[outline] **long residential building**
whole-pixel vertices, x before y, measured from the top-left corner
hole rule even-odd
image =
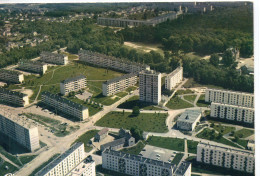
[[[0,81],[3,81],[9,83],[14,83],[19,84],[23,82],[24,80],[24,75],[21,73],[17,71],[2,69],[0,69]]]
[[[43,62],[54,64],[61,65],[66,65],[68,62],[68,56],[62,54],[47,52],[42,52],[40,55],[40,60]]]
[[[128,60],[105,55],[100,53],[94,52],[87,50],[83,50],[81,49],[78,54],[79,54],[79,60],[83,62],[89,63],[95,65],[106,68],[110,68],[126,72],[131,73],[131,72],[135,72],[137,73],[143,70],[149,70],[150,68],[148,65],[132,62]]]
[[[73,117],[78,119],[80,120],[84,120],[88,118],[89,114],[88,108],[80,104],[78,104],[60,96],[49,92],[43,92],[41,96],[42,96],[42,102],[46,105],[58,111]]]
[[[133,73],[129,73],[129,74],[124,75],[120,77],[117,77],[113,79],[107,81],[103,83],[102,88],[103,94],[104,96],[108,96],[113,95],[126,89],[131,86],[134,86],[137,82],[137,74]]]
[[[39,148],[40,148],[39,138],[38,131],[38,127],[34,126],[32,122],[27,119],[23,117],[14,116],[8,113],[4,112],[0,112],[0,130],[1,134],[6,136],[16,142],[23,146],[25,148],[32,152]]]
[[[65,176],[69,174],[72,170],[82,162],[85,158],[84,143],[80,143],[79,141],[79,143],[75,143],[71,148],[64,153],[59,156],[42,169],[34,175],[37,176]]]
[[[157,104],[161,101],[161,73],[157,72],[153,71],[155,70],[152,70],[148,71],[143,71],[139,73],[139,97],[140,101],[142,101]]]
[[[31,72],[41,74],[43,75],[47,70],[47,66],[48,68],[47,64],[37,61],[23,61],[19,63],[18,68],[18,69]]]
[[[123,174],[131,175],[136,176],[190,176],[191,174],[191,164],[186,162],[181,163],[180,168],[181,166],[180,170],[176,165],[173,164],[144,157],[131,154],[124,153],[119,151],[109,150],[111,149],[105,149],[102,153],[102,167],[106,169],[122,173]]]
[[[65,176],[96,176],[96,171],[95,166],[96,168],[95,162],[94,160],[87,158],[85,159],[78,165],[68,174]]]
[[[249,124],[254,124],[254,108],[250,108],[246,107],[233,105],[217,103],[213,102],[211,104],[211,112],[210,116],[216,118],[224,119],[241,122]]]
[[[226,104],[242,106],[252,108],[254,108],[254,94],[250,93],[242,92],[238,92],[226,90],[210,89],[206,89],[205,98],[205,102],[213,102]]]
[[[78,76],[71,78],[65,80],[60,83],[60,91],[62,95],[66,95],[73,91],[74,92],[76,92],[80,90],[85,88],[87,85],[87,80],[85,76],[83,75],[79,75],[81,76]]]
[[[235,170],[241,171],[249,173],[254,173],[255,162],[255,158],[254,153],[255,152],[236,149],[234,149],[212,145],[204,143],[199,143],[197,147],[197,156],[196,161],[200,162],[226,168],[231,168]]]
[[[166,76],[165,81],[165,88],[169,90],[171,90],[179,83],[183,80],[183,67],[179,67],[177,68],[172,72]]]
[[[148,25],[154,26],[160,23],[165,22],[168,20],[172,20],[177,18],[177,17],[180,13],[179,11],[178,13],[172,12],[174,13],[170,13],[159,16],[151,19],[145,20],[134,20],[119,18],[113,18],[99,17],[97,20],[97,24],[106,26],[123,27],[134,27]]]
[[[27,94],[25,94],[18,92],[9,90],[4,88],[0,88],[0,102],[11,104],[17,106],[21,106],[21,107],[29,105],[29,98]]]

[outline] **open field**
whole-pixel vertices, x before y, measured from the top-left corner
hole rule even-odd
[[[171,109],[181,109],[193,107],[193,105],[187,102],[176,96],[173,96],[170,100],[166,105],[166,107],[170,108]]]
[[[19,169],[17,168],[8,162],[4,161],[0,156],[0,174],[4,176],[5,174],[9,173],[13,173],[17,171]],[[5,168],[8,167],[8,169]]]
[[[189,78],[189,80],[182,86],[185,88],[201,87],[205,87],[217,89],[225,89],[223,87],[212,85],[208,85],[197,83],[193,78]]]
[[[144,131],[151,132],[157,132],[161,133],[166,132],[169,130],[166,126],[165,122],[168,115],[167,113],[141,113],[137,116],[135,117],[131,116],[131,112],[110,112],[107,114],[94,124],[97,126],[107,127],[114,128],[120,128],[131,129],[131,127],[136,127]]]
[[[195,141],[187,140],[188,149],[188,153],[192,153],[196,154],[197,152],[197,146],[199,142]]]
[[[184,139],[173,138],[167,137],[162,137],[152,136],[148,138],[146,142],[147,142],[147,144],[158,147],[163,148],[169,149],[172,150],[179,151],[183,152],[184,150]]]
[[[194,93],[192,90],[188,89],[184,90],[178,90],[176,93],[176,95],[179,95],[190,94]]]
[[[193,103],[195,100],[197,96],[198,95],[188,95],[184,96],[184,99],[189,101]]]
[[[139,143],[132,147],[126,148],[125,148],[119,151],[121,151],[126,153],[138,155],[142,150],[145,146],[145,145],[141,140]]]
[[[92,130],[88,131],[84,134],[78,137],[76,141],[73,142],[73,144],[77,142],[81,142],[84,143],[85,148],[85,152],[87,152],[91,151],[92,147],[88,146],[89,143],[91,138],[93,138],[99,130]]]
[[[223,126],[219,124],[215,124],[213,128],[217,131],[221,133],[226,134],[230,132],[235,130],[235,127],[227,126]]]
[[[127,48],[132,49],[134,48],[135,49],[140,52],[147,52],[154,51],[158,52],[162,55],[164,55],[164,53],[162,49],[160,47],[162,46],[159,44],[149,44],[138,42],[124,42],[124,44]]]
[[[211,104],[206,102],[205,101],[205,94],[201,94],[197,102],[197,106],[200,107],[207,107]]]
[[[242,129],[241,130],[235,131],[234,136],[238,136],[240,138],[245,138],[250,136],[254,134],[254,130],[244,129],[246,128]]]

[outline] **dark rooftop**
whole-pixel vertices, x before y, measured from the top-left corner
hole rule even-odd
[[[83,75],[79,75],[79,76],[74,77],[63,80],[62,83],[67,83],[79,80],[79,79],[83,79],[87,77]]]
[[[22,98],[23,97],[27,96],[27,95],[20,92],[12,91],[4,88],[0,88],[0,93],[2,93],[12,95],[18,96]]]
[[[104,84],[108,84],[120,81],[121,80],[122,80],[132,77],[137,76],[137,74],[133,73],[128,73],[130,74],[126,74],[122,76],[118,77],[108,80],[105,82],[104,83]]]
[[[0,69],[0,73],[6,73],[18,75],[19,75],[23,74],[17,71],[9,70],[4,69]]]

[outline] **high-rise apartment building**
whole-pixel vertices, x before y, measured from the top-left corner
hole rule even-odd
[[[19,84],[23,82],[24,80],[24,75],[21,73],[17,71],[10,70],[0,69],[0,81],[3,81],[9,83],[14,83]]]
[[[129,73],[129,74],[124,75],[120,77],[117,77],[113,79],[107,81],[103,83],[102,87],[103,93],[104,96],[108,96],[113,95],[126,89],[131,86],[134,86],[137,82],[137,74],[133,73]]]
[[[27,94],[25,94],[18,92],[9,90],[4,88],[0,88],[0,102],[1,102],[17,106],[21,106],[21,107],[29,105],[29,98]]]
[[[139,91],[140,101],[142,101],[157,104],[161,101],[161,73],[157,72],[153,71],[155,70],[152,70],[148,71],[143,71],[139,73]]]
[[[87,84],[87,80],[85,76],[83,75],[79,75],[81,76],[78,76],[71,78],[65,80],[60,83],[60,90],[62,95],[66,95],[73,91],[76,92],[82,89],[86,88]]]
[[[165,81],[165,88],[169,90],[171,90],[179,83],[183,80],[183,67],[179,67],[177,68],[172,72],[166,76]]]
[[[1,135],[4,135],[20,144],[21,145],[25,148],[32,152],[39,148],[40,148],[39,138],[38,133],[38,127],[37,127],[30,121],[24,117],[20,117],[14,116],[8,113],[0,111],[0,129]]]
[[[204,143],[199,143],[197,147],[197,156],[196,161],[217,166],[221,167],[230,168],[236,170],[250,173],[254,173],[255,162],[255,158],[254,153],[255,152],[236,149],[234,149],[212,145]]]
[[[41,74],[43,75],[47,70],[47,66],[48,68],[47,64],[37,61],[23,61],[19,63],[18,68],[18,69],[31,72]]]
[[[42,96],[42,102],[46,105],[58,111],[73,117],[78,119],[80,120],[84,120],[88,118],[89,114],[88,108],[80,104],[78,104],[60,96],[55,94],[52,94],[48,92],[43,92],[41,96]]]
[[[96,176],[95,161],[91,159],[87,158],[85,159],[79,164],[68,174],[65,176]]]
[[[205,102],[213,102],[227,104],[241,106],[252,108],[254,108],[254,94],[250,93],[242,92],[238,92],[226,90],[210,89],[206,89],[205,98]]]
[[[68,56],[61,54],[54,53],[48,52],[42,52],[40,55],[40,60],[43,62],[54,64],[60,65],[64,65],[68,64]]]

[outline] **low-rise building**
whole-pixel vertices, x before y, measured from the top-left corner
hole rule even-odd
[[[65,80],[60,83],[60,91],[62,95],[66,95],[70,93],[71,92],[76,92],[80,90],[85,88],[87,85],[87,80],[85,76],[83,75],[79,75],[81,76],[78,76],[71,78]]]
[[[204,143],[199,143],[197,147],[197,159],[196,157],[197,162],[201,162],[205,164],[209,164],[217,166],[226,168],[230,168],[236,170],[249,173],[254,173],[255,163],[255,158],[254,153],[255,152],[242,150],[223,147],[208,144]]]
[[[36,61],[23,61],[19,63],[18,68],[18,69],[31,72],[36,73],[43,75],[47,70],[47,66],[48,68],[47,64]]]
[[[181,129],[182,130],[193,131],[195,128],[197,124],[200,120],[201,116],[201,111],[199,110],[187,110],[178,118],[177,123],[177,128]]]
[[[84,143],[82,143],[78,142],[80,143],[75,143],[71,148],[64,153],[59,156],[51,162],[38,172],[34,175],[37,176],[51,176],[49,175],[56,176],[66,176],[85,159]]]
[[[108,96],[113,95],[126,89],[131,86],[134,86],[137,82],[137,74],[133,73],[128,73],[130,74],[122,75],[124,76],[114,78],[103,83],[102,88],[103,94],[104,96]]]
[[[205,98],[205,102],[213,102],[227,104],[241,106],[252,108],[254,108],[254,94],[250,93],[243,92],[239,92],[226,90],[210,89],[206,89]]]
[[[100,142],[101,141],[108,136],[109,129],[108,128],[104,128],[97,133],[96,134],[94,140],[96,142]]]
[[[151,71],[146,70],[139,73],[139,97],[140,101],[142,101],[150,103],[159,104],[159,103],[161,100],[161,73],[157,72],[153,71],[155,70],[149,70]]]
[[[124,147],[125,142],[125,138],[119,138],[121,139],[117,139],[113,141],[107,143],[100,146],[100,150],[103,152],[104,150],[108,148],[112,150],[116,150],[121,149]]]
[[[95,65],[106,68],[109,68],[122,71],[129,73],[133,72],[136,73],[137,73],[143,70],[148,70],[151,68],[147,65],[141,64],[140,63],[132,62],[128,60],[120,58],[116,58],[114,57],[105,55],[100,53],[94,52],[87,50],[83,50],[81,49],[78,54],[79,55],[79,59],[80,61]]]
[[[23,82],[24,80],[24,75],[21,73],[17,71],[2,69],[0,69],[0,81],[3,81],[9,83],[14,83],[19,84]]]
[[[29,98],[27,94],[25,94],[18,92],[9,90],[4,88],[0,88],[0,102],[1,102],[17,106],[21,106],[21,107],[29,105]]]
[[[189,163],[185,164],[181,164],[182,168],[183,171],[181,172],[176,165],[169,163],[148,158],[131,154],[124,153],[119,151],[109,150],[111,149],[105,149],[102,153],[102,167],[106,169],[118,172],[129,175],[138,176],[146,175],[153,176],[176,176],[174,175],[183,176],[190,176],[191,170],[191,164]]]
[[[42,98],[42,103],[58,111],[73,117],[78,119],[80,120],[84,120],[88,118],[89,117],[89,113],[88,108],[80,104],[78,104],[60,96],[49,92],[44,92],[41,94]]]
[[[68,174],[65,176],[96,176],[95,161],[91,159],[93,158],[88,157],[85,159],[79,164]]]
[[[211,111],[210,116],[216,118],[240,122],[247,124],[254,124],[254,108],[251,108],[239,106],[234,105],[224,104],[212,102],[210,107]]]
[[[43,62],[54,64],[60,65],[64,65],[68,64],[68,56],[61,54],[54,53],[48,52],[42,52],[40,55],[40,60]]]
[[[179,83],[183,80],[183,67],[179,67],[177,68],[172,72],[166,76],[165,81],[165,88],[169,90],[171,90]]]
[[[0,135],[6,136],[6,137],[11,139],[23,146],[25,148],[32,152],[41,147],[40,146],[38,132],[38,127],[35,126],[32,122],[27,119],[23,117],[14,116],[5,112],[0,112]]]

